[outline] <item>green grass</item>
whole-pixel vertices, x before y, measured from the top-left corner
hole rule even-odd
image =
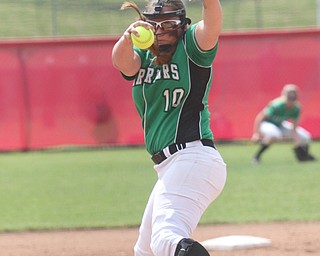
[[[122,34],[129,24],[139,17],[134,10],[119,11],[124,0],[100,0],[96,1],[84,0],[71,1],[55,0],[45,0],[11,1],[7,0],[0,3],[0,13],[1,17],[0,30],[0,38],[40,37],[63,36],[117,36]],[[306,27],[312,27],[316,26],[316,0],[291,0],[289,4],[287,0],[270,0],[266,1],[246,0],[221,0],[224,18],[223,25],[224,31],[237,30]],[[195,22],[201,18],[201,0],[193,0],[190,2],[186,0],[187,12],[188,16]],[[135,1],[143,11],[147,2],[143,0],[139,0]]]
[[[314,26],[316,23],[316,1],[312,0],[298,1],[300,0],[291,0],[290,3],[285,0],[274,1],[272,0],[265,1],[247,0],[235,0],[231,1],[221,1],[223,7],[224,19],[224,30],[251,29],[275,28],[298,27],[303,27]]]
[[[252,165],[249,160],[257,148],[257,146],[224,146],[219,149],[228,165],[228,182],[221,196],[208,210],[203,219],[204,222],[236,223],[249,222],[292,221],[311,221],[320,219],[320,198],[317,196],[320,192],[318,184],[320,177],[320,161],[304,163],[299,163],[295,160],[291,144],[278,144],[273,146],[265,153],[261,165]],[[312,152],[320,152],[320,146],[319,142],[313,145]]]
[[[1,153],[0,158],[0,231],[56,229],[89,228],[133,226],[139,225],[147,199],[156,180],[156,175],[149,157],[144,148],[134,148],[132,149],[117,149],[67,152],[52,151],[19,153]],[[228,178],[226,186],[223,192],[216,202],[212,204],[202,218],[201,223],[233,223],[256,222],[284,221],[309,221],[320,220],[320,187],[318,183],[320,179],[320,166],[319,161],[310,163],[297,163],[293,155],[291,144],[279,144],[272,147],[266,152],[261,165],[252,165],[249,160],[256,149],[257,145],[240,145],[228,144],[218,146],[228,166]],[[320,141],[312,145],[312,152],[320,152]]]
[[[114,151],[60,152],[51,153],[45,152],[15,153],[2,154],[0,158],[1,169],[0,174],[0,203],[1,207],[0,216],[0,230],[66,228],[129,225],[136,223],[141,216],[142,207],[150,190],[154,172],[145,171],[150,168],[150,163],[145,158],[145,152],[141,150],[112,150]],[[143,176],[147,181],[140,180]]]

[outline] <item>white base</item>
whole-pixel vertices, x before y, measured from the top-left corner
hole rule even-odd
[[[228,236],[225,236],[212,239],[206,240],[200,243],[208,250],[231,250],[240,249],[253,248],[270,246],[271,244],[271,240],[265,238],[253,236],[239,235],[232,235]]]

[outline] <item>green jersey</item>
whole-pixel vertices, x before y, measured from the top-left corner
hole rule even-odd
[[[212,80],[212,62],[216,56],[217,46],[209,51],[202,51],[197,44],[195,37],[195,31],[196,23],[194,25],[188,28],[184,35],[179,41],[175,52],[170,63],[164,65],[158,66],[153,62],[154,58],[150,51],[135,48],[141,59],[142,63],[141,68],[134,78],[132,93],[136,108],[142,120],[147,151],[151,154],[156,153],[172,143],[177,143],[188,142],[200,139],[213,139],[213,135],[210,129],[210,123],[208,107],[208,95]]]
[[[267,121],[272,123],[279,127],[280,127],[282,122],[285,120],[293,119],[296,123],[299,119],[300,115],[300,106],[297,102],[292,108],[287,108],[286,105],[285,100],[281,97],[278,98],[273,100],[272,100],[264,110],[267,117],[266,120]]]

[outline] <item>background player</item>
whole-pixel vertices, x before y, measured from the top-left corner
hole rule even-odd
[[[301,127],[297,126],[301,111],[300,103],[298,101],[298,87],[293,84],[286,84],[283,88],[281,96],[271,101],[255,118],[252,139],[254,142],[261,141],[260,147],[254,157],[252,161],[256,163],[260,162],[262,153],[275,141],[291,139],[294,144],[294,151],[296,158],[300,161],[310,161],[315,159],[309,152],[309,146],[311,139],[310,133]]]
[[[146,148],[152,156],[158,176],[158,180],[151,194],[145,210],[139,232],[139,237],[134,249],[136,256],[208,256],[209,254],[202,245],[190,238],[204,212],[211,202],[216,199],[221,192],[226,182],[226,165],[213,143],[213,135],[210,129],[210,124],[208,106],[208,95],[212,80],[212,63],[216,55],[218,38],[221,30],[222,16],[221,6],[219,0],[203,0],[203,19],[190,27],[191,20],[187,18],[184,3],[180,0],[159,0],[150,1],[146,11],[142,15],[136,5],[127,3],[122,7],[132,7],[140,14],[140,20],[132,23],[114,46],[112,57],[114,66],[119,69],[125,78],[133,81],[133,98],[138,112],[142,119],[145,137]],[[137,32],[134,28],[140,25],[153,29],[155,33],[155,43],[147,50],[141,50],[133,46],[130,35]]]

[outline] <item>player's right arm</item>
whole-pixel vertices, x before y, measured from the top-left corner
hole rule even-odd
[[[266,116],[265,111],[263,110],[259,112],[256,117],[254,121],[253,130],[252,141],[256,142],[260,140],[261,138],[260,132],[259,129],[262,122],[263,121],[265,120]]]
[[[138,35],[138,34],[135,28],[140,25],[146,27],[144,28],[149,28],[154,29],[149,23],[142,21],[136,21],[130,25],[121,37],[113,47],[112,56],[112,60],[113,66],[119,70],[125,75],[129,77],[136,75],[139,70],[141,66],[141,60],[139,55],[135,52],[133,48],[133,44],[131,38],[131,33]]]
[[[138,71],[141,65],[141,61],[139,55],[134,51],[129,29],[128,28],[125,32],[113,47],[112,56],[112,60],[113,66],[123,73],[125,75],[131,77],[129,76],[134,76]]]

